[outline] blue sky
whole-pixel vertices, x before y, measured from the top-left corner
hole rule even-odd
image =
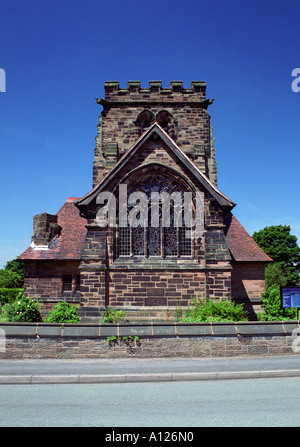
[[[21,253],[30,243],[33,215],[41,212],[56,213],[69,196],[80,197],[90,190],[92,185],[92,167],[98,119],[101,109],[94,97],[104,97],[104,81],[118,80],[121,87],[126,87],[129,80],[140,80],[142,87],[148,87],[149,80],[161,80],[164,88],[172,81],[181,80],[187,89],[192,81],[203,80],[207,82],[207,97],[216,99],[209,109],[212,119],[219,175],[219,188],[237,204],[234,213],[250,234],[268,225],[287,224],[300,242],[300,210],[299,187],[300,145],[300,94],[292,91],[292,70],[300,65],[299,38],[300,2],[293,0],[184,0],[154,0],[150,2],[131,0],[0,0],[0,67],[6,72],[6,92],[0,92],[0,267]]]

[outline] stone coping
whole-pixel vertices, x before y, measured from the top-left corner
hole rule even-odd
[[[119,323],[113,324],[77,323],[65,323],[61,324],[51,323],[1,323],[0,328],[4,333],[6,337],[35,338],[42,338],[46,337],[59,338],[72,338],[76,339],[85,338],[104,338],[113,336],[122,337],[136,336],[140,338],[165,337],[218,337],[235,336],[239,338],[260,336],[291,336],[293,331],[298,328],[300,334],[300,321],[274,321],[269,322],[222,322],[184,323],[161,323],[157,322],[145,323]]]

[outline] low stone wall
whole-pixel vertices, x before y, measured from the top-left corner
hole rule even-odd
[[[284,322],[190,323],[92,324],[10,323],[0,323],[0,359],[78,358],[110,358],[133,357],[139,358],[164,357],[212,357],[297,354],[292,344],[300,331],[300,321],[295,321]]]

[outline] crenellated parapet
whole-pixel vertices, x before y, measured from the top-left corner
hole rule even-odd
[[[141,88],[141,84],[140,81],[128,81],[127,88],[120,88],[119,81],[110,81],[105,83],[104,87],[105,91],[105,97],[107,98],[110,96],[118,95],[119,96],[125,96],[137,94],[149,94],[153,95],[157,94],[176,95],[180,94],[187,95],[196,95],[200,97],[205,98],[206,92],[206,83],[203,81],[191,81],[191,88],[183,88],[183,81],[171,81],[169,87],[167,88],[162,87],[162,81],[149,81],[149,88]]]
[[[104,87],[105,93],[105,99],[96,98],[98,103],[105,107],[113,106],[120,102],[135,102],[139,104],[144,103],[153,103],[157,102],[172,103],[185,102],[201,104],[205,108],[212,103],[213,100],[206,99],[206,83],[203,81],[191,81],[191,88],[183,88],[183,81],[171,81],[169,88],[164,88],[161,81],[149,81],[149,88],[142,88],[140,81],[128,81],[127,88],[120,88],[119,81],[111,81],[105,83]]]

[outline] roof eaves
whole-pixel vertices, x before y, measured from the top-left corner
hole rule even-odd
[[[112,179],[135,154],[140,147],[155,133],[156,133],[175,154],[186,167],[191,171],[204,187],[208,190],[221,206],[227,207],[230,211],[236,205],[211,182],[188,157],[177,145],[173,139],[172,139],[156,121],[149,129],[147,129],[135,143],[123,156],[101,182],[97,185],[80,200],[75,204],[79,209],[89,204],[101,190],[103,190]]]

